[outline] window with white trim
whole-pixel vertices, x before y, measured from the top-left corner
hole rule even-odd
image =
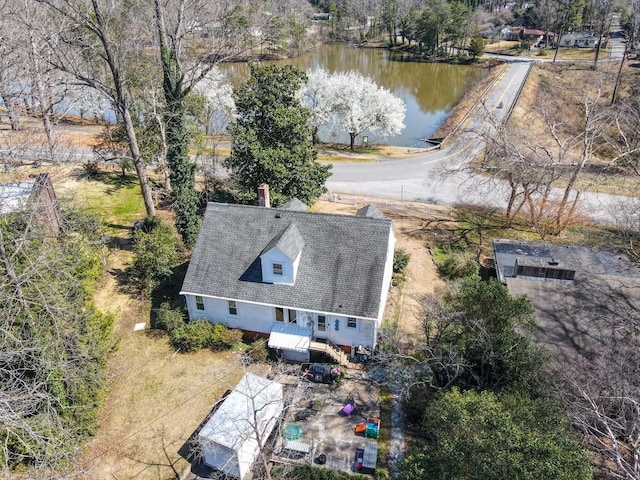
[[[283,274],[283,264],[279,263],[273,263],[273,274],[275,275],[282,276]]]
[[[204,301],[202,296],[195,296],[196,306],[197,310],[205,310]]]
[[[229,300],[228,303],[228,311],[230,315],[237,315],[238,313],[237,309],[237,305],[235,301],[231,300]]]
[[[318,331],[322,331],[322,332],[326,331],[326,316],[322,315],[318,315],[317,320],[317,325]]]
[[[357,319],[353,317],[348,317],[347,320],[347,327],[350,328],[357,328]]]
[[[280,307],[275,307],[275,320],[279,322],[284,322],[284,309]]]
[[[289,323],[294,324],[298,323],[297,322],[297,313],[295,310],[291,309],[289,309],[288,312],[288,318]]]

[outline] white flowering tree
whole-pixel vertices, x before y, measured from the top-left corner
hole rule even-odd
[[[309,124],[312,129],[312,139],[314,144],[319,143],[318,132],[320,127],[330,122],[335,106],[335,97],[333,91],[333,75],[323,68],[320,67],[313,70],[307,70],[307,81],[298,93],[298,96],[303,106],[310,110],[311,114]]]
[[[378,85],[369,77],[365,77],[356,71],[340,72],[331,74],[319,69],[307,73],[308,81],[299,94],[304,105],[312,111],[311,125],[316,131],[321,125],[332,123],[347,131],[350,136],[350,148],[353,149],[356,137],[365,131],[382,136],[394,135],[400,133],[404,127],[404,122],[406,107],[403,101],[387,89]]]
[[[233,119],[236,113],[236,107],[232,96],[233,90],[224,73],[219,68],[215,67],[206,74],[206,76],[195,86],[195,90],[203,96],[206,102],[206,113],[207,117],[206,134],[209,135],[222,132]]]
[[[388,89],[379,86],[369,77],[365,77],[356,71],[334,73],[334,90],[336,105],[334,112],[334,120],[350,134],[350,148],[353,149],[355,138],[366,130],[382,136],[394,135],[400,133],[405,126],[404,122],[406,107],[403,101],[391,93]]]

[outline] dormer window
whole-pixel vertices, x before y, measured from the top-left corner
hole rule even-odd
[[[267,246],[263,249],[260,255],[261,268],[262,272],[262,282],[269,283],[288,285],[294,285],[298,268],[304,245],[304,241],[297,228],[292,222],[270,240]]]

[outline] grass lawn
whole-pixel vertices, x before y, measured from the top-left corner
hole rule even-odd
[[[130,174],[124,177],[114,171],[103,171],[92,178],[87,178],[82,169],[76,167],[66,179],[56,183],[56,192],[60,198],[73,203],[83,212],[95,215],[101,220],[106,227],[109,235],[116,237],[121,237],[129,231],[135,220],[143,219],[146,214],[137,178]]]
[[[83,452],[73,465],[73,469],[82,469],[84,478],[99,480],[127,479],[152,480],[174,478],[174,469],[180,473],[189,465],[177,455],[177,451],[207,415],[211,408],[226,390],[233,387],[245,372],[235,353],[203,351],[190,355],[177,354],[170,345],[166,334],[153,331],[133,332],[134,323],[145,322],[149,325],[150,300],[141,297],[128,272],[134,254],[120,242],[112,242],[107,261],[107,271],[95,296],[95,302],[98,309],[115,315],[114,343],[117,347],[109,361],[108,393],[99,414],[96,435],[87,442]],[[107,226],[107,234],[120,239],[128,238],[130,227],[135,220],[143,218],[145,213],[138,183],[134,177],[121,178],[118,173],[107,172],[88,180],[79,167],[55,183],[59,198],[70,200],[86,212],[96,214]],[[177,298],[182,278],[176,278],[172,294]],[[168,213],[160,210],[160,216],[166,217]]]
[[[556,50],[552,48],[542,49],[533,49],[530,51],[521,51],[519,48],[520,42],[514,41],[508,41],[502,40],[502,41],[486,44],[484,49],[485,53],[499,54],[513,56],[519,56],[521,55],[530,56],[534,59],[553,59]],[[558,50],[557,60],[569,61],[573,60],[582,61],[593,61],[595,54],[595,49],[591,48],[563,47]],[[600,59],[607,60],[609,53],[607,49],[603,48],[600,52]],[[543,55],[540,54],[542,51]]]

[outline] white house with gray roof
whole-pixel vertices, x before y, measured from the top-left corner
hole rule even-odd
[[[190,319],[205,319],[245,331],[245,336],[269,338],[269,346],[281,351],[285,359],[308,362],[310,351],[320,345],[333,344],[349,355],[359,345],[375,348],[392,275],[394,247],[396,239],[390,219],[384,218],[378,209],[369,206],[356,216],[303,212],[298,201],[286,208],[271,208],[213,203],[208,204],[181,292],[185,296]]]

